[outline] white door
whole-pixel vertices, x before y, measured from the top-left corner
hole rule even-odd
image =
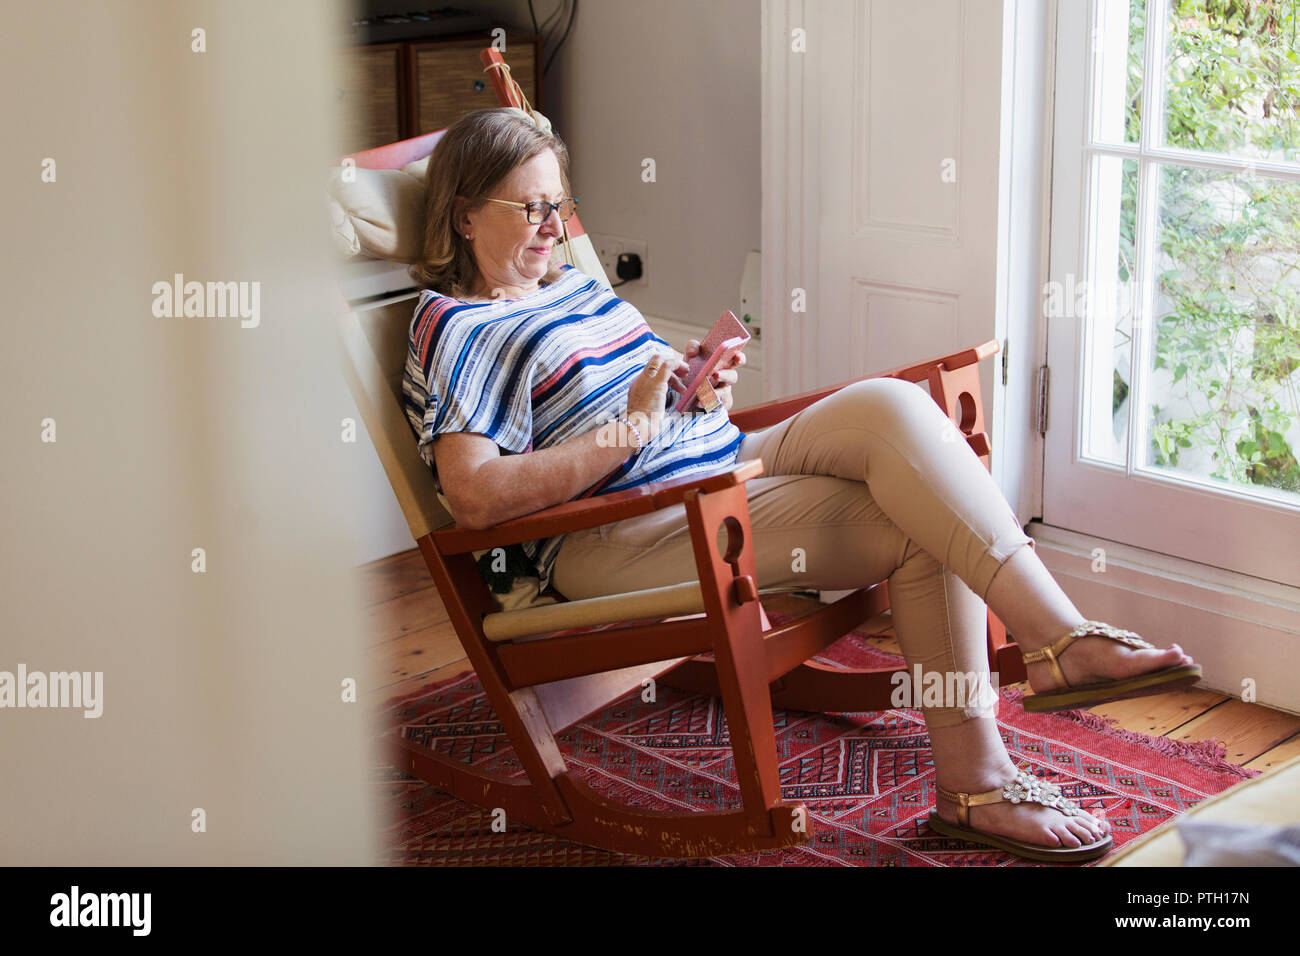
[[[1187,4],[1169,0],[1097,0],[1059,5],[1050,284],[1045,291],[1048,337],[1048,389],[1043,504],[1044,523],[1286,585],[1300,585],[1300,230],[1300,45],[1300,0],[1269,4]]]
[[[792,394],[968,347],[995,338],[998,152],[1003,4],[998,0],[771,0],[764,5],[764,136],[776,141],[764,158],[765,360],[768,398]],[[984,363],[983,395],[990,410],[995,361]]]

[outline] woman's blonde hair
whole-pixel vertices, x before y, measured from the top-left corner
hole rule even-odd
[[[454,121],[437,143],[428,162],[424,204],[425,226],[420,259],[409,270],[413,281],[450,297],[463,298],[470,294],[478,274],[470,243],[454,229],[455,199],[463,196],[470,212],[483,206],[486,199],[515,168],[549,148],[557,157],[564,194],[571,193],[567,175],[568,153],[560,137],[541,129],[513,110],[502,108],[473,111]],[[553,264],[541,281],[549,284],[559,278],[560,269]]]

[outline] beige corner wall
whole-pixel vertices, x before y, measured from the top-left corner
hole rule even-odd
[[[78,710],[0,708],[0,864],[363,864],[376,860],[379,818],[365,705],[340,700],[345,678],[365,684],[358,609],[348,570],[356,550],[345,519],[359,492],[342,477],[357,447],[343,443],[320,171],[339,154],[331,113],[333,22],[348,11],[319,0],[6,4],[0,59],[6,93],[1,185],[10,237],[2,257],[7,297],[0,362],[3,468],[0,472],[0,669],[103,671],[103,715],[89,720]],[[260,282],[260,325],[242,329],[240,317],[155,318],[152,286],[176,273],[190,280]],[[192,28],[206,29],[207,53],[190,52]],[[40,181],[45,157],[56,160],[57,182]],[[206,550],[206,573],[191,571],[193,548]],[[40,440],[46,418],[55,420],[57,442]],[[196,807],[206,814],[206,833],[191,831]]]

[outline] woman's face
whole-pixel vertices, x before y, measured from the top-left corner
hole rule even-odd
[[[480,209],[466,212],[458,224],[458,231],[471,237],[470,244],[479,274],[479,282],[475,292],[486,298],[502,297],[517,298],[535,291],[548,269],[553,245],[563,235],[559,217],[555,211],[541,224],[529,223],[525,208],[485,201]],[[515,168],[491,194],[492,198],[522,203],[543,200],[555,202],[565,198],[558,161],[553,151],[547,149]]]

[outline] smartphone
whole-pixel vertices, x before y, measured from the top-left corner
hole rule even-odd
[[[751,337],[748,331],[732,312],[725,310],[701,344],[699,353],[687,362],[689,371],[686,377],[686,389],[675,407],[677,412],[685,412],[697,399],[702,409],[710,410],[717,407],[719,400],[708,379],[717,366],[728,362],[741,350]]]

